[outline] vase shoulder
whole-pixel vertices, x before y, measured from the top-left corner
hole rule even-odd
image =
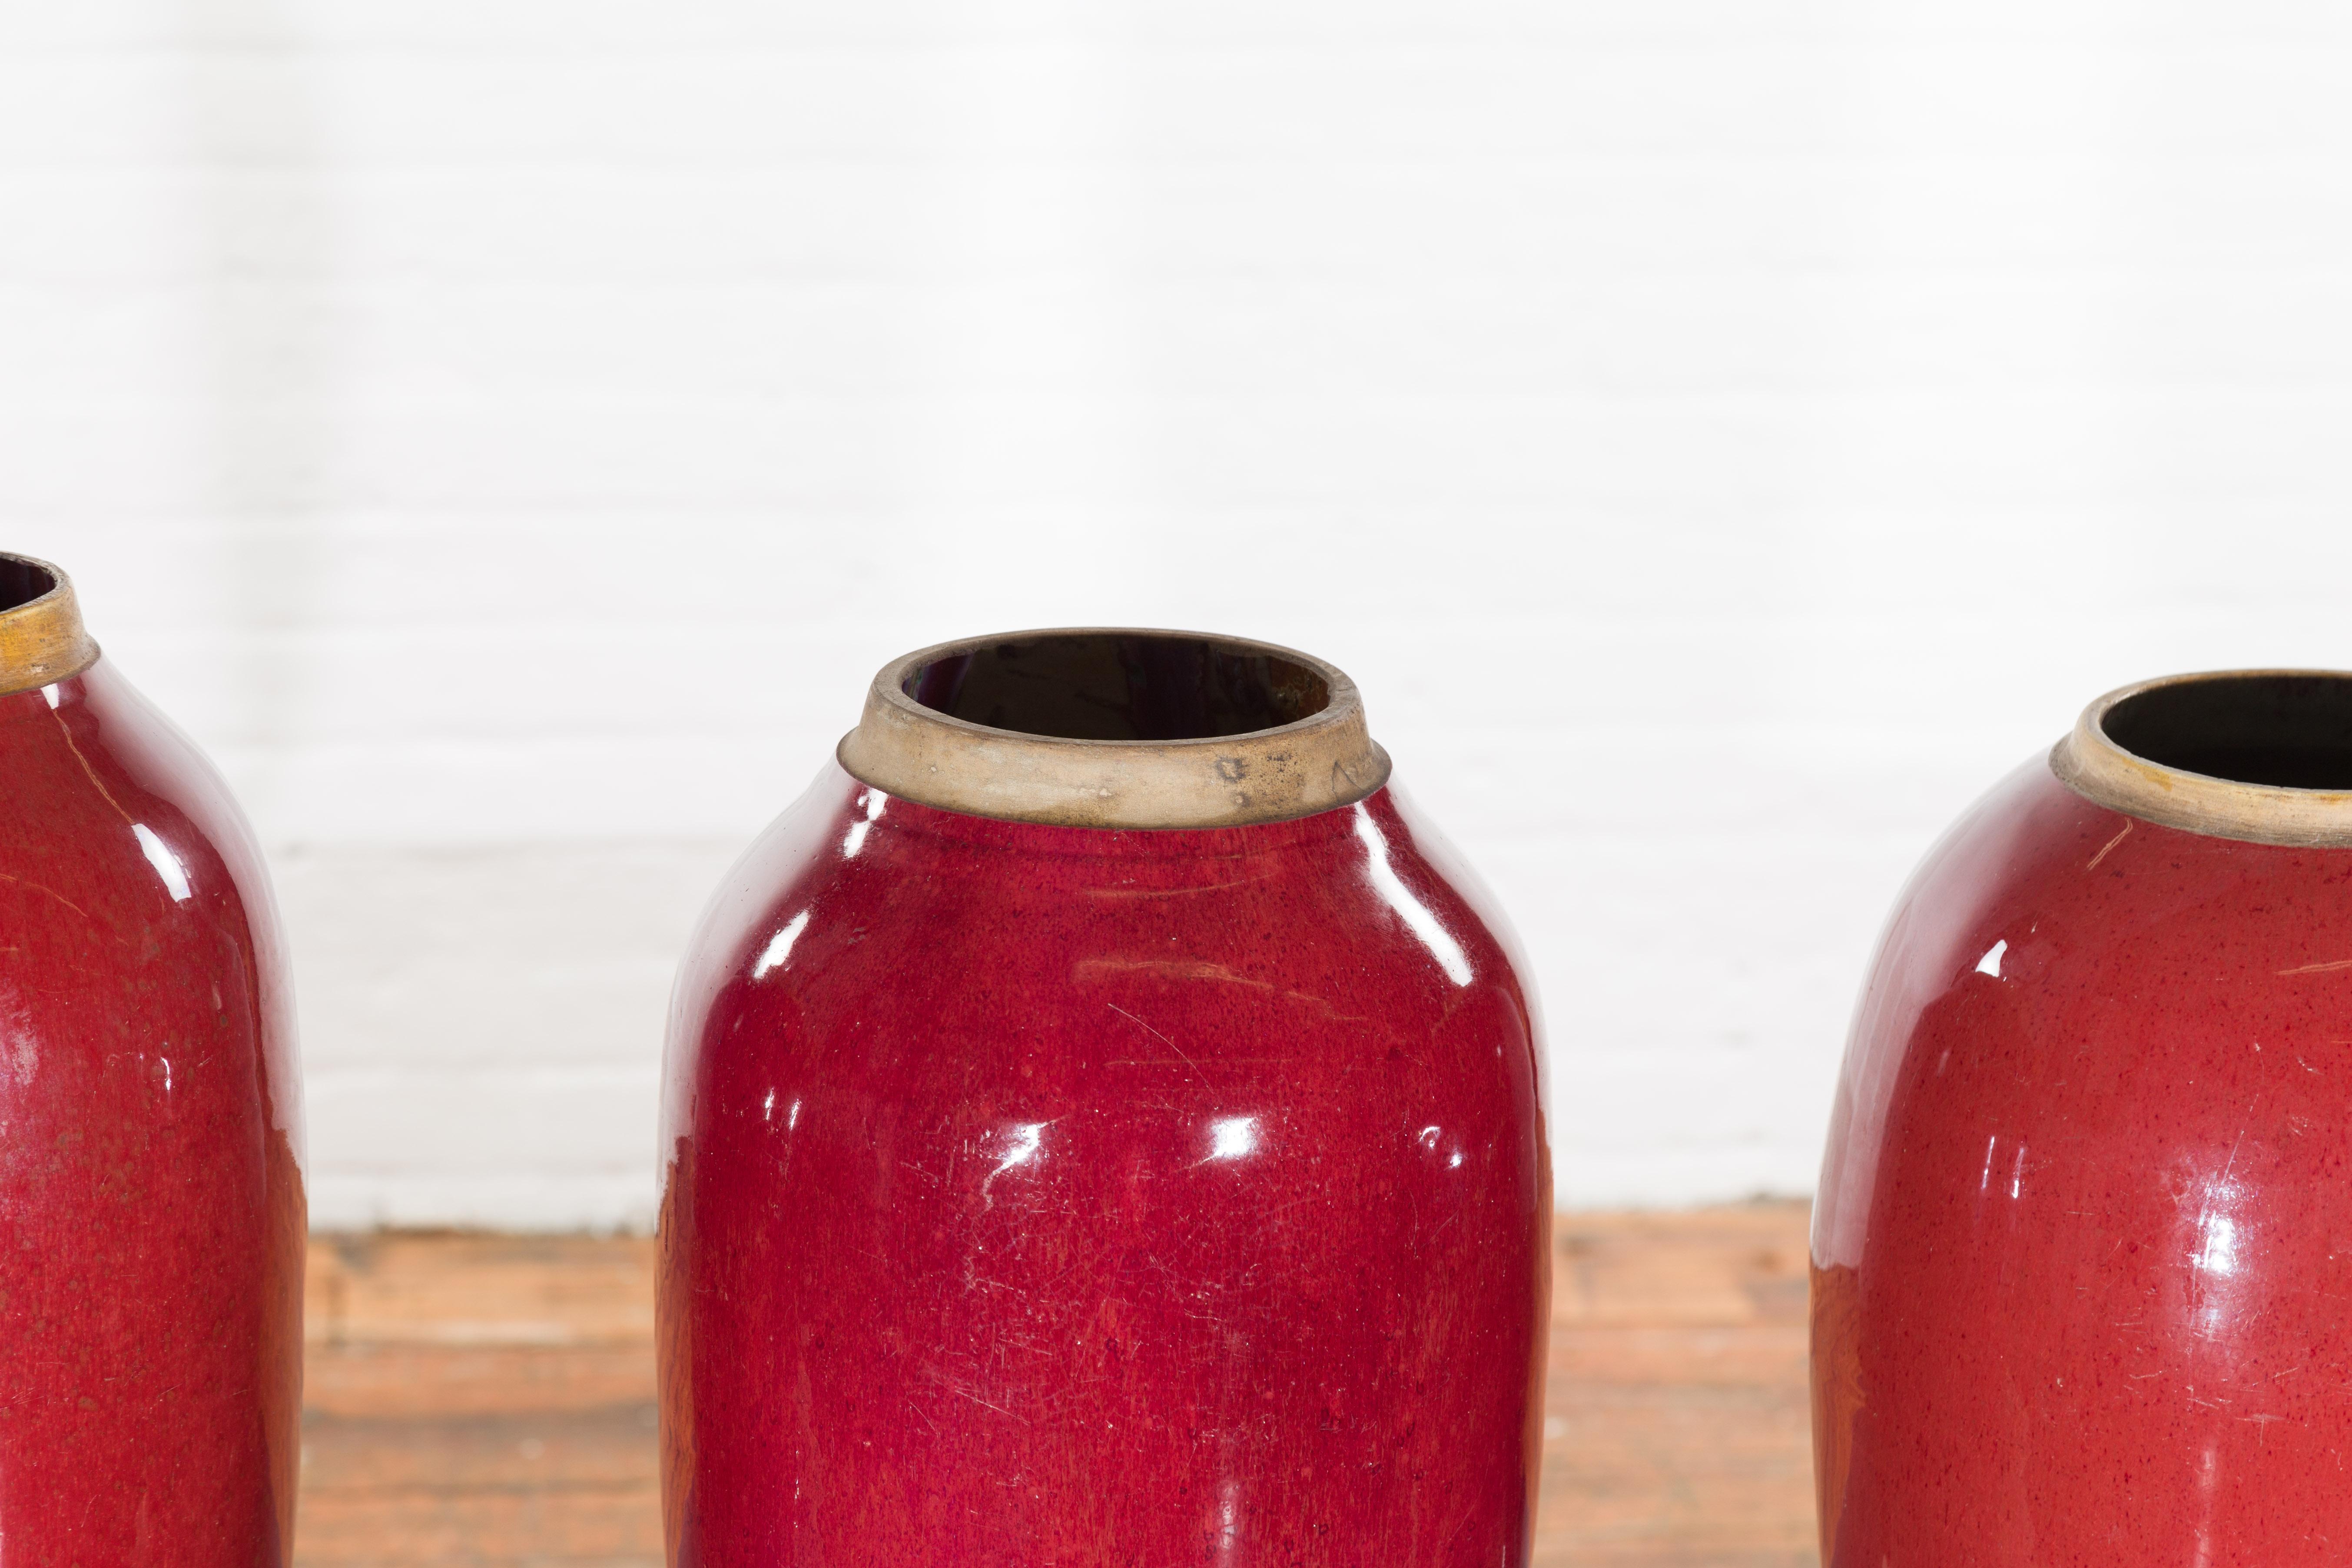
[[[2195,1559],[2200,1540],[2231,1543],[2213,1562],[2319,1563],[2309,1542],[2352,1528],[2333,1467],[2352,1438],[2352,1414],[2307,1372],[2352,1357],[2341,1300],[2352,1298],[2352,1193],[2345,1110],[2352,1090],[2352,848],[2178,822],[2105,800],[2037,757],[1996,788],[1937,844],[1898,901],[1863,991],[1839,1088],[1814,1223],[1814,1399],[1825,1562],[1949,1562],[1948,1542],[1966,1540],[1979,1561],[2018,1563],[2099,1558]]]
[[[289,989],[266,874],[244,820],[212,767],[103,658],[76,672],[0,696],[0,773],[10,787],[0,822],[0,1381],[12,1437],[0,1470],[0,1536],[34,1556],[242,1568],[286,1560],[294,1505],[304,1231],[299,1089]]]
[[[1391,790],[1308,816],[1217,829],[1129,831],[1003,821],[906,802],[833,769],[747,860],[697,938],[674,1014],[666,1147],[664,1337],[675,1518],[741,1542],[880,1536],[908,1560],[983,1560],[1022,1540],[1047,1556],[1108,1542],[1141,1561],[1191,1549],[1229,1518],[1278,1558],[1343,1525],[1384,1560],[1424,1560],[1452,1528],[1520,1551],[1530,1497],[1549,1194],[1535,1017],[1509,948]],[[857,1430],[766,1417],[781,1392],[799,1388]],[[916,1474],[943,1500],[935,1511],[898,1491]],[[1385,1472],[1404,1456],[1421,1480],[1404,1487]]]

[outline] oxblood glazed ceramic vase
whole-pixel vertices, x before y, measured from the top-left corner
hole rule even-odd
[[[305,1206],[299,1166],[299,1088],[285,962],[265,870],[249,833],[220,778],[190,743],[115,672],[85,635],[70,584],[45,563],[0,555],[0,1563],[187,1568],[279,1568],[289,1560],[298,1458]]]
[[[677,1568],[814,1565],[1521,1564],[1526,1559],[1539,1437],[1549,1202],[1537,1018],[1503,924],[1468,874],[1391,786],[1351,682],[1318,659],[1262,644],[1169,632],[1031,632],[934,647],[886,667],[833,764],[745,857],[705,918],[677,984],[668,1046],[660,1300],[667,1527]]]
[[[2052,754],[2021,768],[1969,812],[1930,854],[1898,904],[1864,990],[1844,1067],[1814,1221],[1813,1394],[1822,1556],[1831,1568],[2045,1568],[2081,1563],[2278,1568],[2343,1563],[2352,1548],[2352,675],[2251,671],[2155,681],[2102,698]]]

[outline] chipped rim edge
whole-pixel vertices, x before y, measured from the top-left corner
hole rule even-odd
[[[1193,829],[1252,826],[1294,819],[1351,805],[1381,789],[1391,772],[1388,756],[1370,737],[1360,693],[1352,680],[1328,662],[1292,648],[1228,635],[1159,628],[1093,626],[1039,628],[956,639],[906,654],[881,668],[869,687],[859,725],[843,739],[835,755],[845,771],[883,794],[959,813],[1038,825],[1128,829]],[[1312,670],[1325,681],[1329,698],[1322,710],[1286,725],[1237,734],[1171,741],[1108,741],[1042,736],[976,724],[923,706],[906,694],[904,683],[919,666],[995,645],[1063,637],[1139,637],[1196,640],[1244,653],[1279,658]]]
[[[2105,716],[2121,702],[2161,688],[2214,680],[2287,677],[2352,681],[2352,673],[2326,669],[2250,668],[2199,672],[2155,678],[2109,691],[2085,708],[2071,731],[2053,747],[2048,759],[2053,772],[2065,786],[2096,804],[2133,816],[2193,833],[2273,846],[2303,847],[2352,847],[2352,790],[2327,790],[2257,784],[2214,777],[2155,763],[2121,748],[2104,730]]]
[[[37,597],[0,611],[0,695],[9,695],[68,679],[91,666],[100,651],[85,628],[69,575],[49,562],[24,554],[0,551],[0,560],[26,564],[48,574],[54,585]]]

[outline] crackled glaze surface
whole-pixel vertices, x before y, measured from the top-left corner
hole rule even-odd
[[[2068,791],[2039,759],[1993,791],[1933,852],[1899,903],[1865,991],[1844,1071],[1815,1221],[1814,1386],[1824,1562],[1841,1568],[2174,1563],[2189,1568],[2340,1563],[2352,1549],[2352,849],[2287,847],[2193,834],[2110,811]]]
[[[0,1563],[274,1568],[289,1560],[298,1443],[304,1203],[297,1162],[299,1091],[281,948],[261,860],[225,786],[199,754],[100,659],[74,679],[0,697]]]
[[[1239,828],[1131,832],[988,820],[891,799],[832,767],[732,874],[680,975],[668,1059],[661,1296],[666,1484],[673,1563],[719,1568],[803,1564],[1517,1564],[1526,1562],[1539,1433],[1549,1199],[1535,1019],[1492,915],[1391,790],[1320,816]]]

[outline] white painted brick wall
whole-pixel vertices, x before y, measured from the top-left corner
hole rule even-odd
[[[947,635],[1043,623],[1126,621],[1227,628],[1314,647],[1356,673],[1405,781],[1486,872],[1535,952],[1554,1035],[1554,1131],[1564,1201],[1660,1203],[1807,1189],[1850,998],[1881,913],[1936,829],[2101,689],[2174,667],[2351,660],[2352,479],[2352,22],[2325,5],[1738,0],[1160,0],[1126,5],[610,0],[0,0],[0,540],[67,563],[110,652],[227,766],[275,853],[299,957],[320,1220],[642,1225],[650,1212],[654,1065],[667,965],[719,869],[817,766],[884,658]]]

